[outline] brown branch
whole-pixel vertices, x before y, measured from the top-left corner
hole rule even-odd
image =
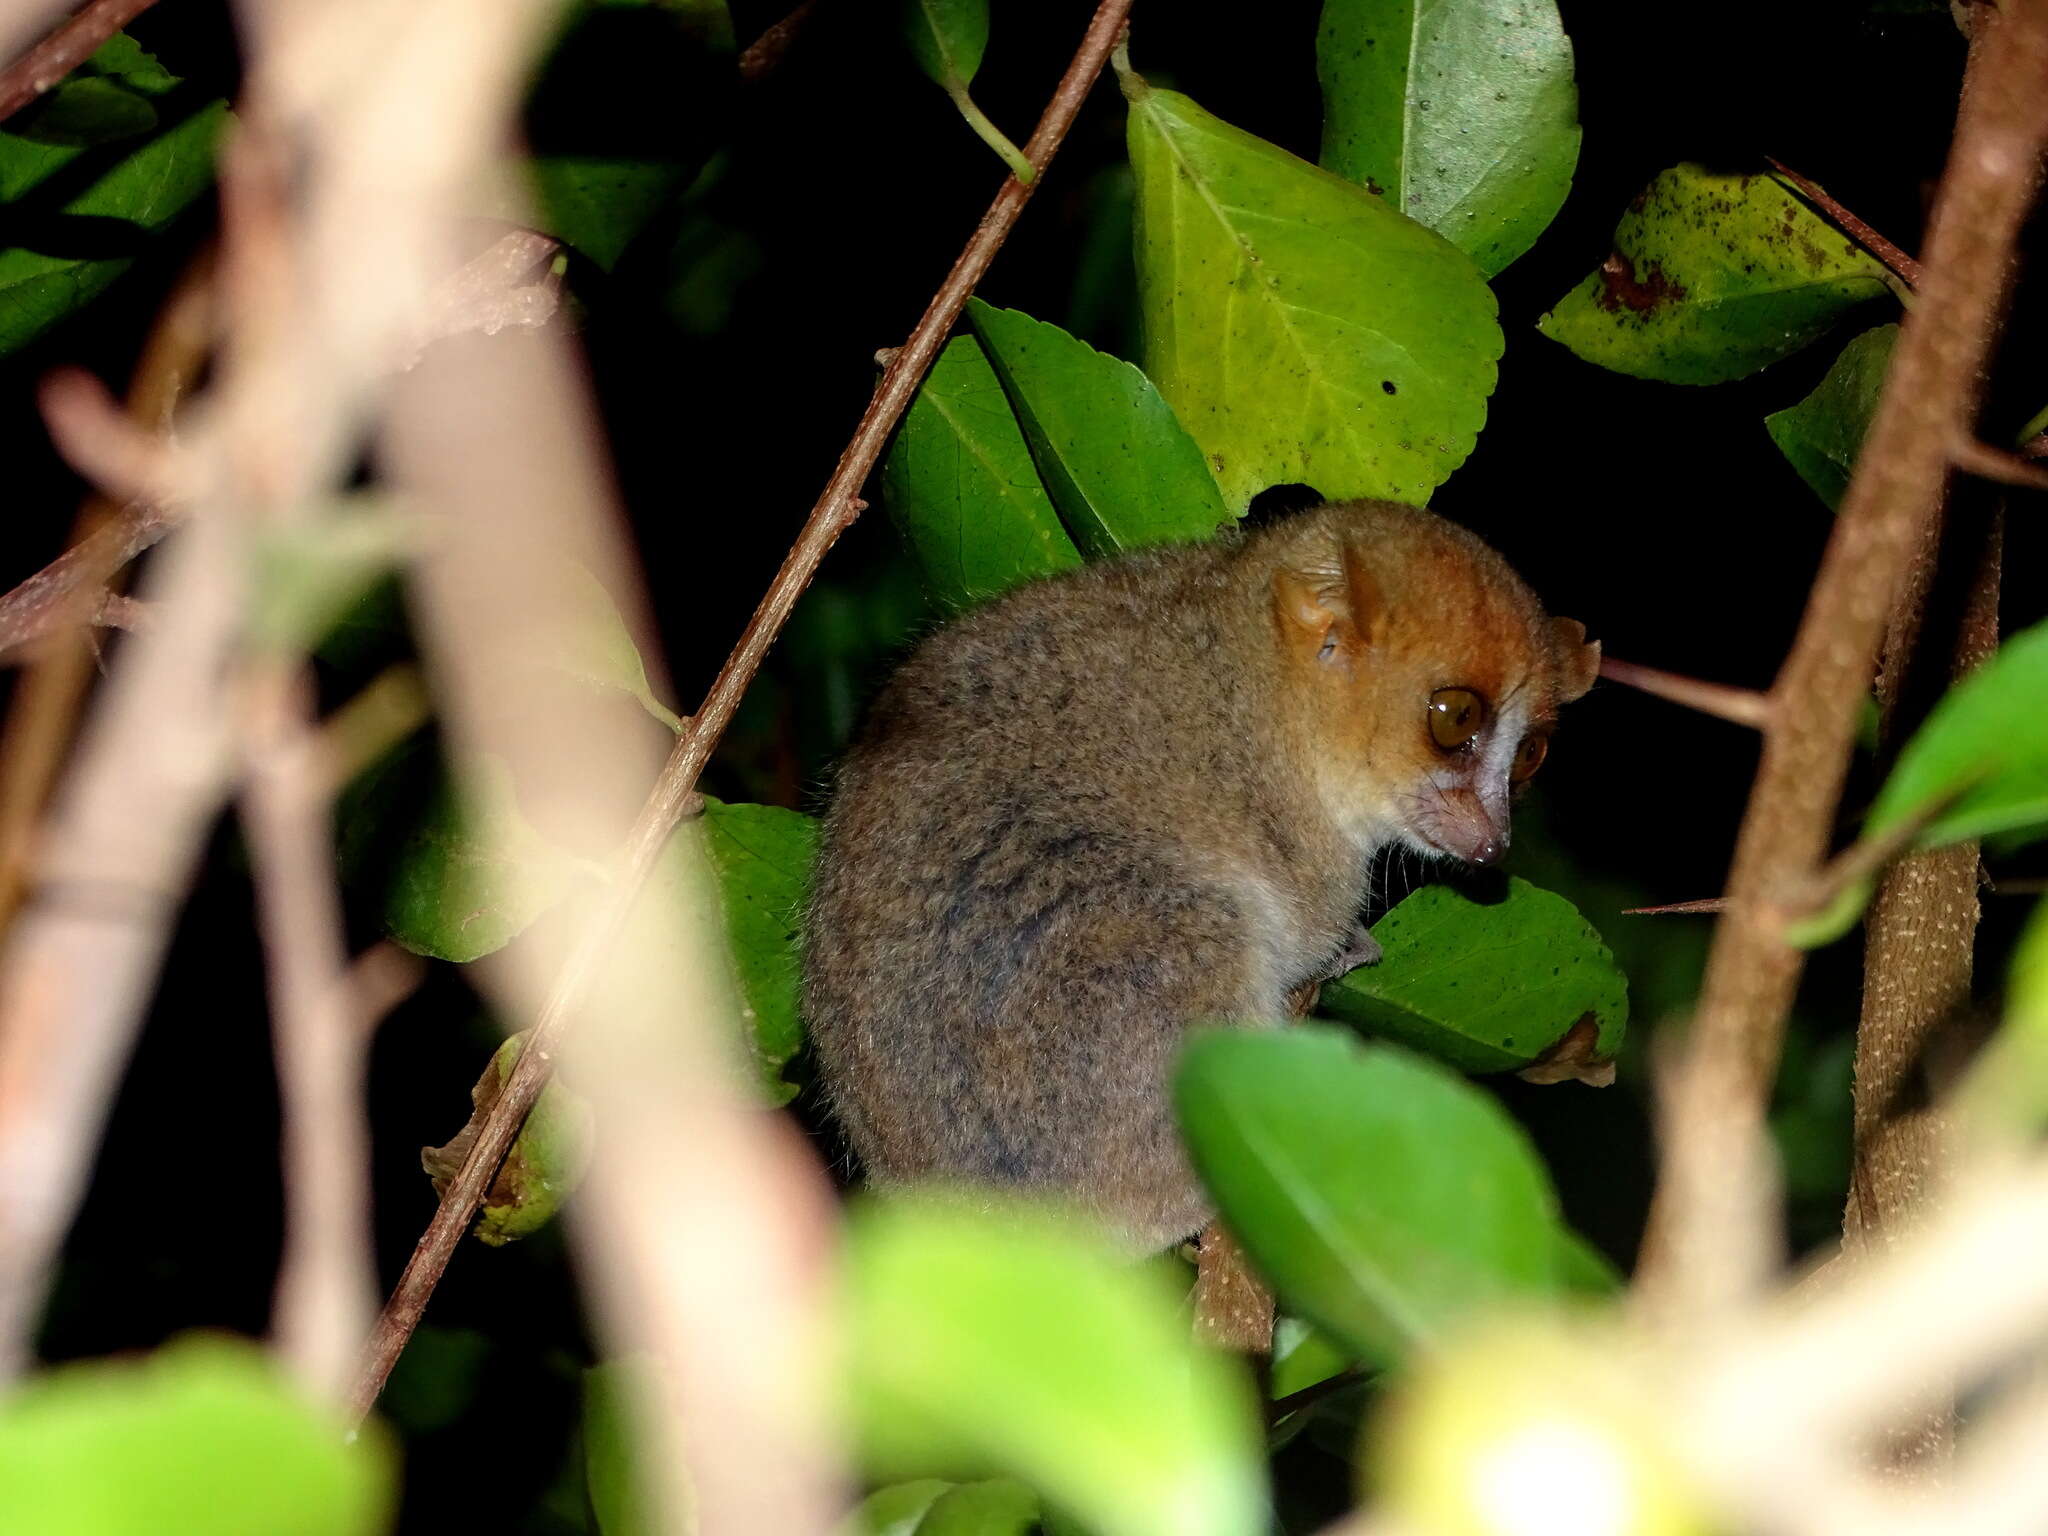
[[[1200,1234],[1194,1295],[1194,1332],[1198,1340],[1221,1348],[1256,1357],[1271,1355],[1276,1313],[1275,1297],[1221,1221],[1215,1219]]]
[[[763,31],[740,55],[737,62],[737,71],[742,81],[753,84],[764,78],[780,65],[795,40],[816,10],[818,0],[803,0],[793,10]]]
[[[1922,281],[1921,265],[1831,196],[1816,183],[1772,157],[1766,155],[1765,160],[1801,194],[1881,262],[1910,288],[1917,289]]]
[[[1656,915],[1709,914],[1722,912],[1728,907],[1725,897],[1699,899],[1632,909],[1622,909],[1622,915]]]
[[[370,1223],[369,1130],[362,1101],[367,1034],[356,1011],[361,994],[349,966],[330,826],[329,773],[312,712],[310,678],[291,662],[263,661],[251,665],[244,727],[242,820],[247,835],[264,953],[282,1115],[286,1231],[272,1312],[278,1348],[302,1386],[317,1401],[339,1401],[349,1386],[353,1357],[374,1310],[376,1291]]]
[[[61,630],[38,645],[17,685],[0,745],[0,930],[12,919],[24,889],[34,836],[94,674],[94,653],[81,629]],[[139,428],[159,432],[167,430],[174,410],[202,368],[211,344],[212,260],[208,253],[190,264],[151,328],[132,374],[124,409]],[[75,521],[71,545],[76,546],[125,513],[125,509],[97,492],[85,500]]]
[[[1996,448],[1973,437],[1965,437],[1954,446],[1953,455],[1957,467],[1978,477],[1998,483],[2036,490],[2048,489],[2048,471],[2019,455]]]
[[[359,1413],[374,1403],[516,1135],[549,1076],[555,1038],[597,970],[664,844],[684,814],[704,765],[794,605],[832,545],[859,513],[858,493],[973,289],[1004,242],[1077,114],[1123,28],[1132,0],[1103,0],[1025,150],[1039,177],[1028,187],[1008,177],[908,340],[890,363],[853,437],[751,620],[668,759],[628,838],[622,873],[610,898],[592,919],[533,1027],[529,1042],[372,1331],[353,1401]]]
[[[2048,129],[2048,94],[2038,87],[2048,68],[2048,7],[2030,3],[1986,19],[1972,54],[1954,143],[1938,196],[1917,305],[1907,314],[1863,453],[1839,513],[1790,656],[1772,692],[1776,704],[1738,846],[1690,1040],[1702,1093],[1735,1122],[1753,1120],[1773,1078],[1803,957],[1786,942],[1779,914],[1787,898],[1810,878],[1825,852],[1851,753],[1857,709],[1872,676],[1885,626],[1945,489],[1952,447],[1976,416],[1984,371],[2003,312],[2017,233],[2037,190]],[[1718,1236],[1665,1178],[1654,1201],[1638,1274],[1641,1285],[1671,1284],[1691,1263],[1710,1264]]]
[[[0,73],[0,120],[5,120],[55,86],[133,19],[154,4],[156,0],[93,0]]]
[[[1771,704],[1768,694],[1697,679],[1605,656],[1601,657],[1600,676],[1660,698],[1744,726],[1760,730],[1768,726]]]

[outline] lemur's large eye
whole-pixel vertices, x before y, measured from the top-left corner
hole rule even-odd
[[[1428,708],[1429,726],[1433,742],[1446,753],[1464,750],[1472,744],[1486,723],[1487,707],[1483,698],[1469,689],[1444,687],[1431,695]]]
[[[1542,764],[1547,754],[1547,738],[1539,734],[1526,737],[1518,747],[1509,775],[1511,783],[1519,784],[1530,778]]]

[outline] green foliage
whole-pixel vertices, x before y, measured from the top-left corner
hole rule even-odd
[[[1205,540],[1230,519],[1199,450],[1149,380],[1136,367],[1098,352],[1055,326],[970,299],[966,316],[1016,413],[1037,469],[1069,536],[1084,556],[1097,559],[1149,544]]]
[[[539,834],[520,812],[509,769],[502,759],[486,755],[437,794],[427,814],[402,849],[385,905],[385,920],[391,936],[406,949],[430,957],[464,964],[501,949],[562,899],[582,867]]]
[[[2012,847],[2048,834],[2048,708],[2048,624],[2039,624],[2009,639],[1988,663],[1950,690],[1903,750],[1873,807],[1863,835],[1876,838],[1940,799],[1954,797],[1918,836],[1920,847],[1936,847],[1969,839],[1995,837]]]
[[[577,565],[568,580],[576,595],[576,610],[551,638],[544,653],[549,664],[592,687],[616,689],[636,699],[648,713],[675,732],[684,729],[681,719],[654,695],[638,648],[608,592],[591,572]]]
[[[17,350],[98,296],[126,271],[154,235],[192,204],[212,183],[214,149],[229,118],[225,102],[187,102],[177,79],[125,36],[115,36],[74,75],[0,131],[0,206],[5,208],[9,243],[0,250],[0,355]]]
[[[1973,1064],[1956,1097],[1956,1119],[1979,1135],[2036,1135],[2048,1120],[2048,900],[2038,903],[2011,965],[2003,1023]]]
[[[1896,324],[1885,324],[1862,333],[1848,342],[1820,384],[1799,403],[1765,417],[1767,430],[1784,457],[1830,509],[1838,508],[1849,482],[1866,431],[1874,412],[1899,329]]]
[[[987,0],[907,0],[903,8],[905,34],[918,65],[933,81],[950,92],[970,85],[981,64],[988,43],[989,21]]]
[[[590,1151],[593,1133],[591,1107],[553,1077],[543,1089],[486,1193],[474,1234],[487,1246],[500,1247],[533,1234],[550,1222],[580,1182]],[[446,1145],[422,1149],[421,1164],[440,1196],[467,1158],[489,1110],[510,1077],[527,1036],[522,1032],[503,1041],[472,1090],[473,1113],[460,1132]]]
[[[797,1091],[781,1074],[803,1045],[799,1011],[800,965],[797,951],[817,839],[815,819],[778,807],[747,804],[729,805],[707,796],[698,831],[706,860],[717,881],[728,946],[740,991],[748,1039],[769,1103],[785,1104]]]
[[[1556,215],[1569,189],[1580,142],[1571,48],[1552,0],[1326,0],[1317,41],[1318,72],[1325,98],[1322,165],[1388,198],[1393,206],[1452,241],[1491,278],[1526,251]]]
[[[1492,1099],[1444,1068],[1394,1047],[1362,1044],[1341,1031],[1305,1026],[1284,1030],[1242,1029],[1199,1032],[1184,1051],[1175,1083],[1176,1103],[1192,1158],[1221,1213],[1288,1306],[1373,1363],[1389,1363],[1478,1308],[1560,1289],[1561,1238],[1554,1197],[1541,1163],[1518,1127]]]
[[[8,1530],[49,1536],[239,1536],[288,1531],[297,1536],[368,1536],[384,1529],[394,1484],[385,1445],[373,1426],[353,1443],[335,1422],[296,1395],[255,1347],[224,1339],[190,1338],[143,1356],[67,1365],[27,1380],[0,1407],[0,1507]]]
[[[1886,269],[1768,176],[1720,174],[1687,163],[1661,173],[1637,198],[1616,227],[1614,253],[1540,320],[1540,330],[1586,360],[1623,373],[1675,383],[1708,384],[1742,377],[1796,352],[1830,329],[1852,308],[1888,292]]]
[[[1023,1209],[985,1210],[922,1201],[868,1205],[851,1220],[846,1250],[848,1407],[864,1460],[879,1475],[899,1478],[997,1471],[1018,1476],[1101,1536],[1242,1536],[1265,1527],[1257,1425],[1247,1384],[1235,1363],[1195,1348],[1176,1296],[1156,1276],[1101,1253],[1074,1229]]]
[[[1446,886],[1424,885],[1395,906],[1372,929],[1384,953],[1380,963],[1356,969],[1323,988],[1321,1010],[1369,1031],[1431,1054],[1470,1072],[1524,1069],[1558,1043],[1582,1018],[1591,1013],[1598,1029],[1592,1060],[1611,1060],[1618,1051],[1628,1019],[1627,981],[1598,934],[1568,901],[1515,877],[1501,901],[1483,905]]]
[[[656,1386],[658,1366],[651,1356],[635,1356],[601,1363],[584,1373],[581,1424],[586,1489],[598,1536],[655,1536],[660,1528],[643,1480],[638,1419]]]
[[[613,268],[636,238],[666,212],[698,173],[711,150],[735,79],[733,28],[724,0],[585,0],[572,10],[539,75],[525,119],[541,225],[605,271]]]
[[[1483,422],[1503,345],[1493,295],[1468,257],[1368,192],[1210,115],[1188,98],[1127,75],[1128,144],[1138,183],[1138,270],[1148,373],[1204,452],[1233,514],[1271,484],[1310,483],[1327,498],[1378,497],[1420,504],[1468,456]]]
[[[1078,566],[1081,560],[1038,476],[1024,434],[980,343],[966,335],[950,340],[912,403],[883,466],[883,496],[935,599],[947,607],[965,606],[992,596],[1023,580]]]

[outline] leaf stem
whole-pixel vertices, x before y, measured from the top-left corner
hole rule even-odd
[[[1023,185],[1029,186],[1037,173],[1029,159],[982,111],[973,100],[965,83],[955,82],[948,85],[948,93],[968,125],[1009,167],[1012,175]]]

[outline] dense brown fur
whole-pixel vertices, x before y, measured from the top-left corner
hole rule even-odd
[[[1355,923],[1372,855],[1391,844],[1494,858],[1506,841],[1506,764],[1524,734],[1548,731],[1558,703],[1586,691],[1598,655],[1571,621],[1552,620],[1496,553],[1437,516],[1389,503],[1326,506],[1251,535],[1104,562],[1020,589],[931,635],[888,684],[842,770],[824,834],[807,928],[804,1001],[826,1088],[872,1178],[887,1185],[926,1178],[1023,1187],[1076,1201],[1135,1248],[1161,1247],[1200,1228],[1208,1208],[1181,1150],[1166,1093],[1183,1031],[1199,1021],[1278,1022],[1290,988],[1373,951]],[[1428,697],[1445,686],[1481,692],[1517,739],[1448,756],[1429,739]]]

